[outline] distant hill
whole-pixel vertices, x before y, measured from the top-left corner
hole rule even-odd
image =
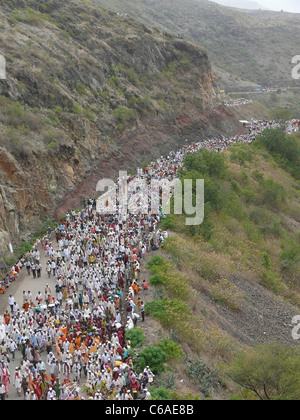
[[[229,8],[209,1],[180,0],[93,0],[93,2],[111,10],[121,13],[125,13],[147,24],[178,35],[184,38],[198,43],[207,49],[211,61],[223,86],[229,88],[257,84],[264,86],[289,86],[294,82],[291,76],[292,65],[291,60],[293,56],[300,54],[300,39],[295,34],[299,33],[300,25],[300,14],[295,14],[278,12],[241,10]]]

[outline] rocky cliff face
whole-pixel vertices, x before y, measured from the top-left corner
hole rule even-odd
[[[206,51],[200,47],[149,28],[132,20],[78,0],[59,1],[55,0],[34,1],[12,0],[0,5],[0,52],[6,59],[7,79],[0,82],[0,256],[7,255],[9,241],[16,243],[28,238],[40,222],[47,217],[60,217],[70,208],[78,207],[83,196],[95,195],[96,182],[103,176],[115,176],[119,170],[134,169],[137,165],[177,148],[186,141],[200,140],[210,135],[240,131],[240,126],[231,113],[219,105],[217,79],[211,68]]]

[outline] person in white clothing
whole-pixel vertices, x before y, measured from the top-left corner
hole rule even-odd
[[[10,294],[8,301],[9,305],[11,309],[11,313],[13,313],[14,305],[16,303],[15,298],[11,295]]]

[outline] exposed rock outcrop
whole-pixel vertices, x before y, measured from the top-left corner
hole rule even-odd
[[[216,76],[212,70],[205,50],[198,46],[148,28],[141,24],[78,0],[62,1],[30,1],[12,0],[1,5],[0,14],[0,53],[6,57],[8,79],[0,82],[0,228],[4,233],[0,248],[0,255],[6,254],[8,239],[17,242],[28,237],[41,220],[48,217],[61,217],[66,210],[79,206],[82,196],[95,195],[96,182],[103,176],[115,176],[118,170],[133,169],[139,164],[177,148],[187,141],[198,141],[212,135],[223,133],[233,134],[242,129],[231,113],[220,105],[218,94],[219,88]]]

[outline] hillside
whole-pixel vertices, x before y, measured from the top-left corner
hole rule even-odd
[[[8,399],[19,399],[23,387],[24,399],[101,400],[217,400],[300,399],[300,352],[293,331],[295,317],[300,311],[300,136],[293,121],[284,126],[279,122],[299,115],[300,104],[296,88],[279,89],[280,85],[290,84],[290,58],[297,53],[300,15],[231,9],[206,0],[84,0],[10,0],[0,5],[0,55],[5,58],[7,79],[0,81],[0,268],[3,280],[1,286],[0,339],[4,340],[10,325],[17,352],[8,363],[10,372],[20,365],[23,378],[11,384],[3,362],[1,378]],[[152,210],[141,217],[140,206],[148,199],[154,205],[165,201],[164,188],[142,189],[154,179],[175,179],[194,181],[190,203],[197,198],[196,180],[205,179],[203,223],[191,226],[186,223],[186,214],[163,214]],[[127,204],[137,206],[123,218],[120,213],[109,214],[107,196],[93,211],[87,198],[97,198],[96,185],[103,178],[117,180],[120,171],[130,171],[128,182],[119,186],[116,205],[123,209],[121,196],[128,190],[130,197]],[[234,89],[276,84],[277,89],[246,95],[254,101],[231,109],[222,105],[218,76],[226,89],[223,100],[240,96]],[[239,119],[269,119],[275,115],[278,121],[253,123],[249,136]],[[33,363],[34,369],[23,370],[25,357]],[[187,195],[182,200],[184,212],[189,213]],[[139,166],[137,178],[131,177]],[[39,361],[47,363],[45,371]]]
[[[295,14],[264,11],[257,11],[241,10],[223,6],[210,1],[182,0],[92,0],[98,4],[120,13],[124,13],[152,26],[178,35],[183,38],[197,43],[206,48],[209,53],[209,57],[224,88],[242,88],[257,85],[278,87],[291,85],[295,82],[291,78],[292,67],[291,62],[292,57],[299,54],[299,40],[295,35],[300,27],[300,14]]]
[[[7,80],[0,81],[0,229],[0,255],[7,254],[10,240],[15,245],[22,239],[27,241],[45,219],[64,216],[66,211],[80,206],[80,201],[90,195],[94,197],[96,184],[102,176],[115,176],[120,169],[135,169],[138,164],[176,148],[187,139],[191,141],[222,132],[233,133],[241,128],[232,113],[222,107],[218,97],[218,82],[209,62],[206,51],[199,46],[153,30],[131,19],[127,19],[88,3],[77,0],[65,1],[33,1],[13,0],[0,5],[0,52],[7,60]]]
[[[253,348],[270,343],[293,346],[295,342],[292,338],[292,318],[299,313],[300,297],[300,250],[299,245],[300,211],[300,188],[299,179],[293,176],[281,160],[257,141],[251,146],[234,146],[222,155],[213,157],[207,152],[188,156],[185,161],[184,177],[197,179],[204,178],[206,183],[205,196],[205,221],[200,227],[186,227],[183,216],[168,215],[162,222],[161,228],[168,230],[169,236],[162,249],[148,263],[148,271],[142,274],[148,277],[152,287],[147,299],[146,312],[151,320],[147,332],[153,345],[164,336],[181,344],[185,354],[185,363],[173,363],[171,373],[165,373],[162,383],[171,392],[168,379],[173,375],[175,391],[203,398],[222,399],[241,397],[245,399],[258,398],[251,393],[242,395],[236,383],[232,383],[227,371],[237,353],[242,349]],[[298,168],[300,156],[300,141],[298,137],[294,144],[298,143]],[[270,138],[276,139],[280,132],[272,132]],[[250,372],[255,371],[252,364]]]
[[[228,95],[232,98],[242,97],[253,101],[251,106],[241,107],[238,109],[232,109],[235,115],[238,115],[243,108],[247,109],[247,115],[239,119],[257,118],[258,119],[265,118],[270,119],[274,118],[272,115],[272,111],[277,110],[287,110],[289,113],[289,119],[298,119],[300,116],[300,102],[299,89],[293,88],[289,89],[283,90],[278,89],[278,91],[261,93],[241,93],[243,94],[235,93]]]

